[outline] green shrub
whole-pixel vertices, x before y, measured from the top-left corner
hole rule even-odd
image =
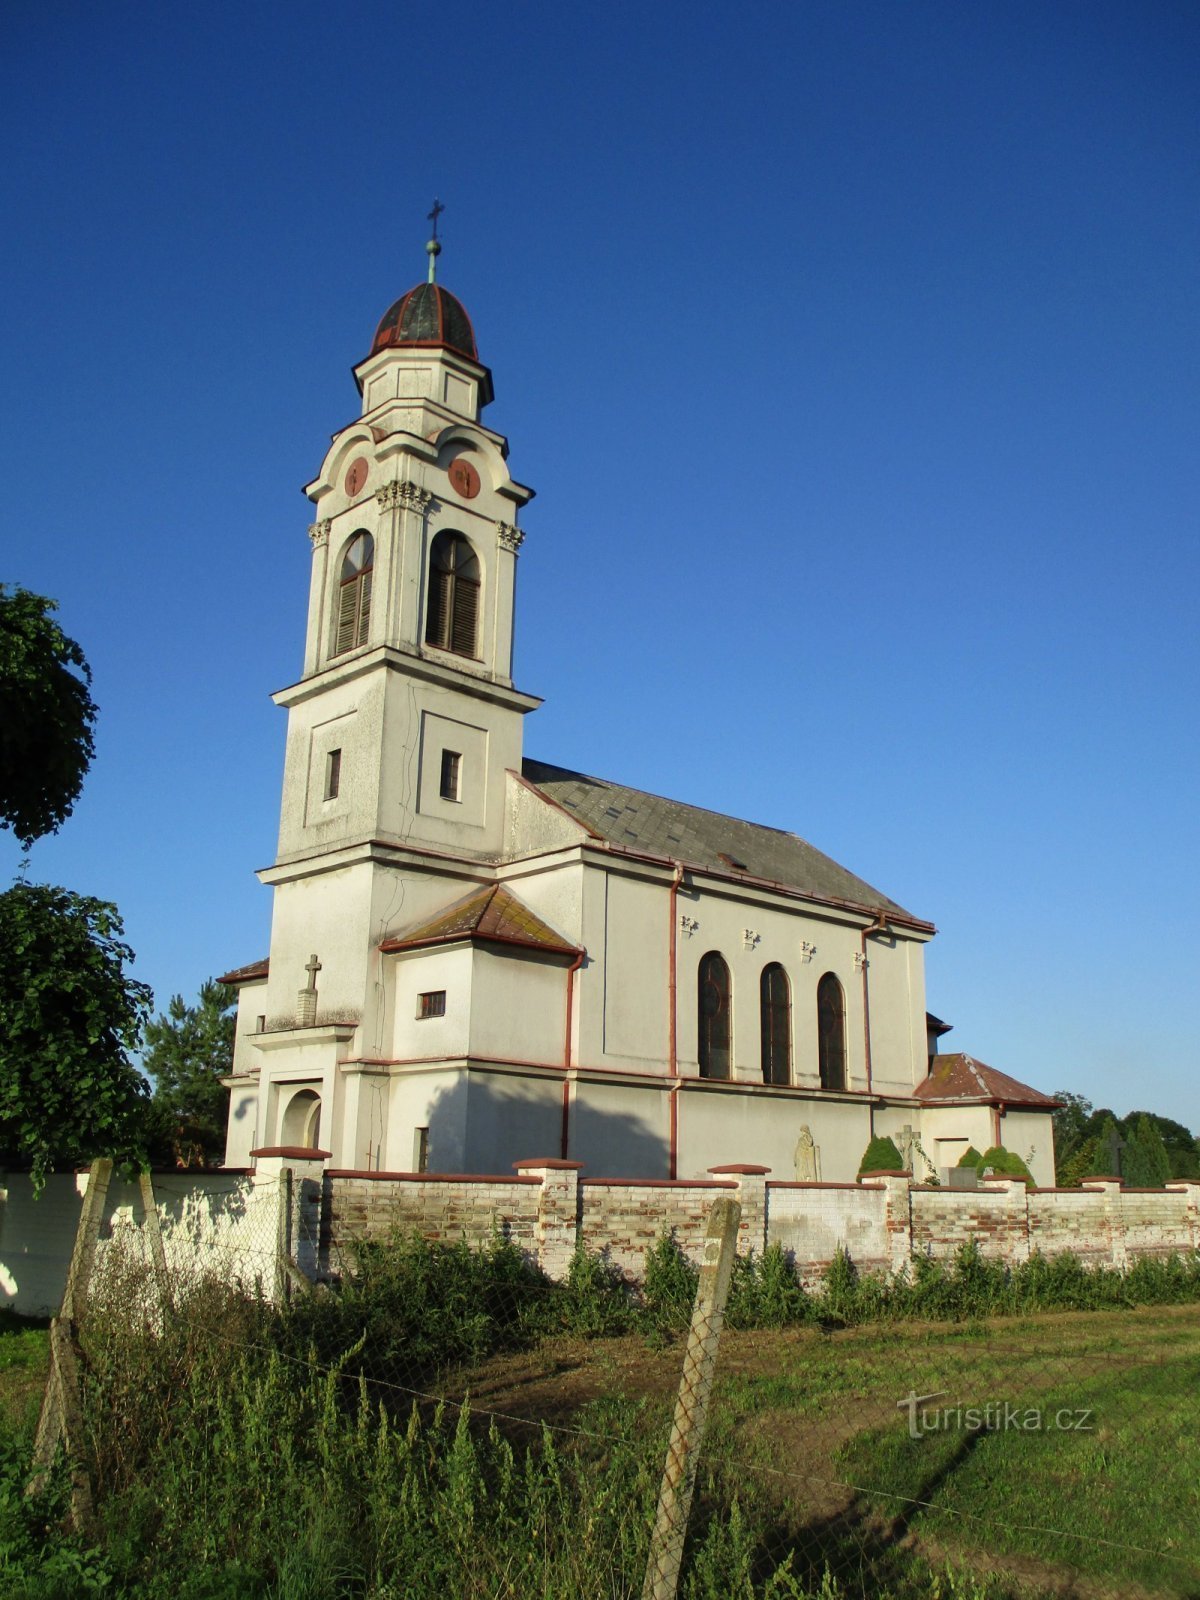
[[[627,1332],[634,1323],[634,1310],[629,1286],[620,1271],[602,1255],[590,1253],[580,1240],[572,1257],[565,1284],[549,1301],[555,1324],[567,1332],[586,1338],[609,1336]]]
[[[353,1249],[353,1268],[334,1295],[295,1298],[281,1320],[280,1335],[284,1350],[301,1359],[313,1354],[323,1365],[342,1360],[348,1350],[358,1347],[346,1367],[347,1375],[410,1382],[455,1365],[475,1363],[493,1352],[520,1347],[536,1337],[545,1323],[548,1282],[513,1243],[498,1236],[485,1246],[475,1249],[463,1241],[452,1244],[430,1242],[413,1233],[398,1232],[383,1240],[358,1242]]]
[[[727,1322],[731,1327],[743,1329],[762,1328],[778,1329],[807,1320],[810,1315],[810,1301],[797,1277],[794,1266],[779,1244],[769,1245],[761,1257],[749,1253],[735,1257],[727,1310]]]
[[[983,1165],[983,1158],[980,1153],[973,1145],[969,1145],[967,1149],[959,1159],[957,1166],[961,1168],[973,1167],[978,1170]]]
[[[1023,1178],[1032,1183],[1032,1176],[1022,1157],[1000,1146],[993,1146],[988,1149],[980,1159],[980,1170],[991,1168],[994,1175]]]
[[[672,1232],[662,1234],[646,1256],[642,1290],[645,1322],[652,1328],[662,1332],[677,1331],[689,1325],[698,1281],[698,1269],[690,1263]]]
[[[891,1138],[886,1136],[876,1135],[868,1144],[859,1165],[859,1176],[874,1172],[894,1172],[904,1170],[905,1164],[898,1148]]]

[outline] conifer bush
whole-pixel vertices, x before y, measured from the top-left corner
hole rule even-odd
[[[868,1144],[859,1165],[858,1173],[859,1177],[874,1172],[895,1172],[904,1170],[905,1164],[898,1147],[890,1137],[875,1135]]]

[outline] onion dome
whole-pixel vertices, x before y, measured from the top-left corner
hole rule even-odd
[[[390,307],[379,324],[370,352],[371,357],[387,348],[422,347],[440,347],[450,349],[478,363],[479,359],[473,330],[469,316],[459,300],[439,284],[423,282],[411,289]]]

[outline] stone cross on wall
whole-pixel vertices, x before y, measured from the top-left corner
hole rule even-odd
[[[1123,1177],[1123,1163],[1121,1154],[1126,1145],[1126,1141],[1122,1138],[1114,1123],[1106,1140],[1102,1141],[1108,1157],[1105,1161],[1105,1170],[1115,1177]]]
[[[300,1027],[309,1027],[315,1025],[317,1005],[317,974],[323,967],[314,952],[305,966],[309,982],[298,992],[297,1003],[296,1024]]]
[[[913,1160],[913,1149],[916,1139],[913,1128],[910,1124],[906,1124],[895,1137],[895,1142],[900,1152],[906,1170],[915,1172]]]

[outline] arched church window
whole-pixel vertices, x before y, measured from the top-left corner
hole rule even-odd
[[[368,641],[373,570],[373,539],[367,532],[358,532],[350,542],[343,557],[340,575],[335,645],[333,654],[340,654]]]
[[[431,547],[429,596],[425,638],[427,644],[468,657],[476,657],[480,582],[479,561],[467,539],[461,535],[447,530],[436,534]]]
[[[701,959],[698,976],[698,1016],[699,1030],[698,1055],[700,1076],[727,1080],[730,1074],[731,1008],[730,974],[727,964],[718,952],[709,952]]]
[[[790,1005],[790,985],[784,968],[778,962],[764,966],[760,981],[760,1019],[762,1076],[765,1084],[789,1085],[791,1076]]]
[[[846,1088],[846,1041],[844,992],[838,979],[833,973],[826,973],[819,981],[817,993],[819,1074],[822,1088],[841,1090]]]

